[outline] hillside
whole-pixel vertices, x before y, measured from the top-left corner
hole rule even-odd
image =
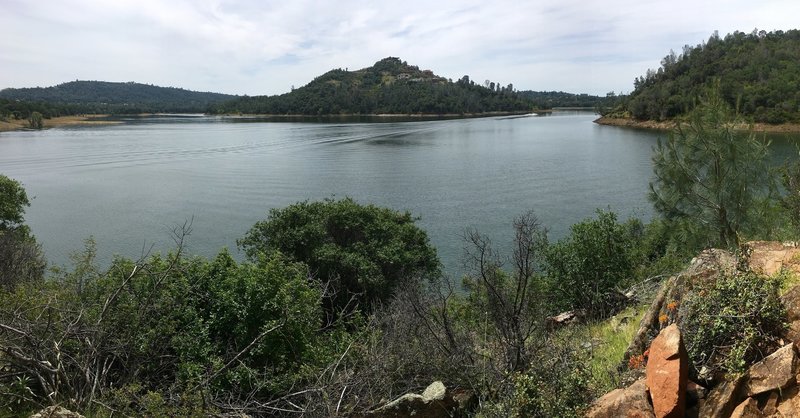
[[[59,114],[90,113],[141,113],[164,112],[203,112],[211,105],[237,96],[216,93],[191,91],[179,88],[157,86],[131,82],[73,81],[50,87],[20,88],[9,88],[0,90],[0,99],[8,99],[0,102],[11,108],[16,101],[31,103],[39,103],[46,108],[60,109]]]
[[[705,42],[693,47],[686,45],[679,55],[672,51],[661,62],[661,67],[656,70],[651,70],[634,81],[635,89],[621,107],[617,108],[614,116],[625,116],[640,120],[652,120],[659,121],[671,119],[693,108],[697,97],[717,83],[726,101],[744,116],[756,122],[775,124],[800,122],[800,36],[800,31],[796,30],[768,32],[755,30],[748,34],[737,31],[722,38],[715,33]]]
[[[337,114],[456,114],[501,111],[509,112],[528,111],[534,107],[532,102],[514,91],[513,84],[502,87],[493,83],[485,86],[476,83],[465,76],[455,82],[436,75],[431,70],[422,70],[395,57],[391,57],[380,60],[370,67],[354,71],[335,69],[317,77],[306,85],[285,94],[272,96],[241,97],[212,107],[212,113],[222,113],[324,115]]]

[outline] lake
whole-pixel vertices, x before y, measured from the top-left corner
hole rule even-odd
[[[651,175],[651,150],[662,133],[593,125],[594,114],[579,112],[555,112],[552,116],[373,123],[268,122],[204,117],[131,118],[118,125],[0,133],[0,173],[21,181],[33,199],[25,217],[52,264],[66,264],[70,253],[82,249],[82,240],[91,235],[97,240],[99,261],[107,263],[114,253],[135,259],[152,246],[158,252],[173,247],[169,231],[189,220],[193,221],[187,252],[211,257],[224,246],[239,256],[235,243],[256,221],[264,219],[269,209],[282,207],[302,200],[349,196],[359,201],[411,212],[428,233],[449,274],[462,274],[463,234],[465,228],[477,228],[504,249],[512,238],[511,219],[528,210],[534,210],[554,240],[564,236],[570,225],[594,214],[595,208],[611,208],[623,219],[633,216],[648,220],[653,212],[646,196]]]

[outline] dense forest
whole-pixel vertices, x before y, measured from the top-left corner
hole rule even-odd
[[[12,116],[20,118],[27,118],[31,111],[38,111],[47,117],[77,114],[98,114],[109,113],[118,114],[180,112],[204,112],[210,105],[234,98],[235,96],[218,93],[198,92],[172,87],[163,87],[131,82],[73,81],[50,87],[21,88],[17,89],[11,88],[0,90],[0,116]]]
[[[512,84],[505,86],[490,81],[480,84],[465,76],[458,80],[452,81],[436,75],[431,70],[422,70],[395,57],[390,57],[381,60],[370,67],[355,71],[335,69],[317,77],[308,84],[284,94],[272,96],[241,97],[212,107],[211,113],[222,113],[323,115],[342,114],[456,114],[498,111],[518,112],[533,110],[534,102],[517,92]]]
[[[722,38],[715,32],[707,41],[693,47],[688,45],[684,46],[681,53],[670,52],[661,62],[661,67],[656,70],[649,70],[634,81],[634,90],[623,104],[610,116],[629,116],[641,120],[666,120],[686,113],[696,105],[696,97],[717,84],[725,101],[744,116],[754,121],[775,124],[800,121],[800,31],[794,30],[769,32],[755,30],[748,34],[737,31]]]

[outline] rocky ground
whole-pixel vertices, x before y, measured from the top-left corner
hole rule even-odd
[[[769,275],[784,271],[800,275],[800,248],[794,243],[752,242],[745,245],[741,260],[723,250],[706,250],[693,260],[689,268],[666,282],[643,319],[639,331],[629,347],[626,357],[642,352],[647,353],[647,362],[643,376],[627,387],[610,392],[597,400],[586,415],[593,418],[614,417],[737,417],[800,417],[800,358],[797,353],[800,342],[800,285],[796,285],[784,293],[781,299],[787,311],[787,327],[782,346],[759,362],[753,364],[741,375],[725,377],[718,382],[704,386],[688,379],[689,366],[684,340],[678,325],[674,324],[660,330],[651,342],[647,337],[659,329],[658,318],[667,309],[665,301],[681,300],[681,290],[700,280],[713,280],[721,273],[743,268]]]

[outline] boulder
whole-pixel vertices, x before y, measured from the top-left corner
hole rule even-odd
[[[699,416],[706,418],[726,418],[730,416],[734,408],[737,406],[741,396],[741,390],[745,379],[741,376],[732,380],[724,380],[711,390],[699,410]]]
[[[693,405],[697,404],[700,400],[705,399],[708,392],[706,388],[692,381],[688,381],[686,390],[687,396],[687,404]]]
[[[784,270],[790,271],[796,273],[800,273],[800,248],[798,248],[797,243],[791,242],[782,243],[778,242],[756,241],[752,241],[743,245],[744,252],[747,256],[749,266],[751,270],[768,275],[772,275]]]
[[[410,393],[403,395],[397,399],[367,413],[366,416],[375,416],[389,418],[403,418],[412,416],[416,418],[449,418],[456,415],[458,404],[447,392],[446,388],[442,382],[436,381],[427,387],[421,395],[419,394]]]
[[[795,383],[795,372],[797,364],[797,355],[793,343],[789,343],[776,351],[756,364],[752,365],[748,371],[745,386],[745,394],[748,396],[753,396],[773,390],[781,389]]]
[[[796,386],[780,393],[781,400],[777,407],[777,413],[773,416],[780,417],[796,417],[800,416],[800,392]]]
[[[764,416],[758,408],[758,402],[752,398],[748,398],[737,406],[731,414],[731,418],[761,418]]]
[[[655,417],[676,418],[684,417],[686,410],[686,393],[688,378],[688,357],[680,331],[675,323],[661,331],[651,344],[649,351],[649,356],[646,371],[646,384],[649,390],[652,401]]]
[[[651,418],[655,417],[647,392],[646,384],[644,379],[640,379],[627,388],[614,390],[605,395],[593,403],[586,415],[587,418],[615,418],[619,417],[634,418]]]
[[[779,398],[779,394],[776,392],[771,392],[768,397],[763,408],[762,409],[762,413],[766,416],[771,416],[777,414],[777,407]]]
[[[84,416],[69,410],[60,406],[50,406],[30,416],[30,418],[84,418]]]
[[[790,289],[781,296],[781,302],[785,305],[787,312],[787,318],[788,322],[800,321],[800,285],[796,285]]]

